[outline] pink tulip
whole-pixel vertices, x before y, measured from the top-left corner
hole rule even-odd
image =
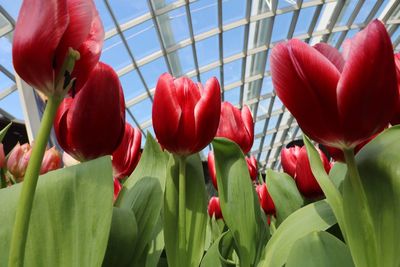
[[[197,153],[210,143],[214,137],[218,127],[220,110],[220,87],[216,78],[212,78],[208,80],[204,88],[200,83],[196,84],[187,77],[183,77],[175,79],[168,73],[164,73],[159,79],[156,88],[152,112],[152,118],[154,130],[158,141],[166,150],[179,155],[187,155]]]
[[[62,160],[61,155],[59,151],[57,151],[55,147],[51,147],[53,148],[47,150],[44,155],[40,171],[40,174],[43,174],[48,172],[54,170],[61,168],[62,162]]]
[[[271,56],[271,70],[274,87],[278,96],[296,119],[303,132],[319,143],[341,149],[348,148],[353,148],[381,130],[386,126],[394,114],[399,94],[397,87],[396,73],[391,40],[383,24],[379,20],[374,20],[363,30],[356,34],[354,38],[345,45],[343,55],[334,48],[322,42],[312,47],[307,44],[295,39],[274,46]]]
[[[21,182],[22,181],[25,174],[26,170],[32,151],[32,149],[29,143],[24,143],[26,144],[21,145],[18,143],[13,149],[10,153],[10,154],[7,161],[7,167],[8,171],[12,174],[17,182]]]
[[[114,173],[114,178],[122,179],[130,176],[133,171],[137,165],[139,161],[140,157],[141,134],[140,130],[132,127],[129,123],[125,123],[125,133],[123,138],[118,148],[113,152],[112,157],[112,162]]]
[[[274,203],[267,189],[267,187],[265,183],[256,186],[256,190],[259,200],[261,206],[265,213],[265,214],[270,215],[275,215],[276,212]]]
[[[229,139],[234,142],[240,146],[244,154],[246,154],[250,151],[254,141],[254,124],[252,116],[249,109],[246,105],[240,110],[228,102],[223,102],[221,106],[221,116],[217,132],[215,137],[224,137]]]
[[[297,146],[293,146],[293,147],[286,148],[282,148],[281,153],[281,164],[284,172],[285,172],[291,176],[291,177],[295,177],[296,168],[297,162],[297,160],[301,147]]]
[[[59,75],[60,70],[70,47],[80,52],[80,58],[76,63],[76,67],[71,76],[77,79],[77,83],[84,83],[90,72],[98,62],[103,44],[104,32],[98,13],[92,0],[85,1],[77,0],[24,0],[17,20],[13,41],[13,60],[14,68],[21,78],[41,92],[48,96],[54,94],[56,85],[55,77]]]
[[[65,98],[61,104],[57,112],[54,123],[54,127],[57,139],[61,147],[69,154],[77,160],[84,161],[96,158],[105,155],[111,155],[119,145],[124,134],[125,126],[125,106],[123,92],[117,75],[111,67],[103,63],[99,62],[93,70],[87,81],[74,97]]]
[[[220,201],[218,197],[211,197],[209,201],[208,208],[208,213],[210,217],[215,217],[215,219],[223,219],[223,215],[222,214],[220,205]]]

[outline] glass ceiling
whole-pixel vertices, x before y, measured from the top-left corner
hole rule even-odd
[[[255,137],[254,144],[250,153],[255,155],[263,172],[267,168],[280,168],[279,154],[282,147],[292,140],[300,138],[302,133],[296,122],[275,94],[270,76],[269,55],[270,50],[277,42],[295,37],[311,44],[324,41],[340,49],[344,39],[354,35],[374,18],[378,18],[384,22],[392,39],[395,52],[400,52],[400,0],[380,0],[376,1],[362,0],[339,1],[295,0],[199,0],[195,1],[151,0],[95,0],[96,5],[102,19],[106,34],[101,60],[113,66],[119,75],[125,93],[127,120],[134,126],[140,128],[145,136],[148,131],[154,135],[151,119],[151,110],[155,85],[160,74],[169,72],[176,76],[186,75],[197,81],[204,82],[213,75],[219,79],[223,92],[223,99],[239,107],[246,105],[250,106],[255,122]],[[34,124],[29,116],[32,106],[24,105],[27,96],[19,95],[22,90],[12,68],[11,47],[13,30],[22,0],[0,0],[0,114],[13,119],[25,120],[34,129]],[[207,155],[209,147],[202,152]]]

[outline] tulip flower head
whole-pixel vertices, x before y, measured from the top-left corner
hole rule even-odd
[[[8,171],[12,174],[17,182],[21,182],[23,179],[32,151],[32,149],[29,143],[24,143],[26,144],[21,145],[18,143],[13,149],[10,153],[10,154],[7,161],[7,167]]]
[[[65,96],[64,85],[69,83],[72,78],[76,78],[78,83],[86,79],[99,60],[104,38],[104,30],[97,11],[92,0],[85,1],[77,0],[24,0],[22,4],[16,25],[13,41],[13,60],[14,68],[21,78],[41,92],[48,96],[56,94]],[[75,59],[79,59],[73,72],[64,73],[66,69],[65,62],[70,47],[81,54],[75,55]]]
[[[240,110],[228,102],[223,102],[221,106],[221,116],[217,132],[215,137],[223,137],[227,138],[231,140],[240,146],[244,154],[247,154],[250,150],[253,144],[254,140],[254,124],[252,116],[249,107],[245,106]]]
[[[106,155],[111,155],[121,142],[125,129],[125,106],[123,92],[117,75],[111,67],[103,63],[99,62],[92,71],[87,81],[74,97],[65,98],[58,109],[54,123],[54,127],[57,139],[60,145],[66,152],[80,162]]]
[[[220,219],[223,219],[223,215],[222,214],[220,205],[220,201],[218,197],[211,197],[209,201],[208,208],[208,213],[211,218],[214,216],[216,220]]]
[[[298,188],[301,194],[306,197],[311,199],[320,197],[324,195],[322,190],[312,172],[310,164],[307,153],[306,147],[304,145],[300,150],[297,157],[296,171],[295,176],[295,181]],[[317,149],[323,164],[325,171],[329,173],[331,166],[326,156],[321,150]]]
[[[398,53],[394,55],[396,68],[397,78],[397,86],[400,93],[400,53]],[[395,114],[392,118],[390,122],[393,126],[394,125],[400,124],[400,97],[398,102]]]
[[[140,157],[141,134],[140,130],[132,127],[129,123],[125,123],[125,131],[124,136],[118,148],[113,152],[112,157],[112,162],[114,174],[114,178],[122,179],[128,177],[133,171],[137,165],[139,161]]]
[[[274,203],[267,189],[267,187],[265,183],[261,184],[256,186],[256,190],[259,200],[260,204],[266,215],[275,215],[276,212]]]
[[[44,155],[40,171],[40,174],[43,174],[48,172],[54,170],[61,168],[62,162],[62,160],[61,155],[59,151],[57,151],[55,147],[51,147],[53,148],[47,150]]]
[[[274,47],[271,56],[271,66],[272,80],[277,94],[284,104],[296,119],[303,132],[319,143],[342,149],[350,149],[382,130],[393,116],[399,96],[397,86],[396,73],[391,40],[383,24],[375,19],[364,29],[355,35],[346,45],[342,54],[327,44],[321,43],[312,47],[298,40],[294,39],[279,44]]]
[[[301,147],[297,146],[293,146],[293,147],[286,148],[282,148],[281,153],[281,163],[283,171],[290,175],[291,177],[295,177],[296,167],[297,164],[297,160]]]
[[[161,146],[170,152],[180,155],[189,155],[200,151],[211,142],[214,137],[218,127],[221,102],[219,81],[214,77],[208,80],[204,88],[200,83],[195,83],[187,77],[182,77],[175,79],[168,73],[164,73],[159,79],[156,88],[152,111],[152,118],[155,134]]]

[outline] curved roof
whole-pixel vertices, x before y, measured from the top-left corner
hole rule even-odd
[[[338,1],[296,0],[200,0],[196,1],[150,0],[95,0],[106,31],[106,37],[101,60],[113,66],[120,77],[125,93],[127,120],[142,131],[145,136],[148,130],[152,134],[151,109],[155,85],[159,75],[166,71],[176,76],[186,75],[197,81],[204,82],[213,75],[219,79],[223,92],[223,99],[239,107],[246,105],[250,106],[255,122],[255,138],[253,147],[250,153],[255,155],[263,171],[267,168],[280,168],[279,154],[282,147],[292,140],[301,137],[301,132],[295,120],[275,95],[270,76],[269,59],[269,51],[277,42],[295,37],[311,44],[324,41],[340,49],[344,39],[352,36],[374,18],[378,18],[385,23],[396,51],[400,50],[400,0],[380,0],[376,1],[360,0]],[[22,0],[0,0],[0,108],[11,116],[25,120],[34,133],[38,119],[32,115],[36,104],[33,94],[18,96],[17,91],[27,85],[18,81],[14,74],[11,61],[11,47],[13,28]]]

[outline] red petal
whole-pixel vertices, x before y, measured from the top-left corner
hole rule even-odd
[[[346,146],[353,147],[384,128],[392,117],[394,113],[399,96],[397,86],[396,73],[393,55],[393,49],[390,38],[383,24],[376,19],[363,30],[358,33],[352,40],[347,62],[344,67],[341,78],[338,85],[338,107],[340,116],[343,123],[344,141]]]
[[[281,151],[281,164],[284,171],[292,177],[295,177],[297,161],[298,156],[301,148],[298,146],[293,146],[295,147],[283,148]]]
[[[54,128],[58,143],[67,153],[72,153],[70,152],[74,151],[73,145],[68,139],[68,128],[67,115],[71,107],[73,102],[73,98],[68,97],[63,100],[60,105],[57,111],[54,122]]]
[[[400,93],[400,53],[397,53],[395,56],[395,61],[397,77],[397,86]],[[400,96],[397,105],[395,114],[392,118],[390,122],[392,124],[390,125],[395,125],[400,124]]]
[[[337,49],[325,43],[319,43],[313,46],[313,47],[323,55],[334,65],[335,65],[339,72],[342,72],[345,62],[343,56],[341,55]]]
[[[155,92],[153,105],[152,110],[152,121],[155,133],[158,140],[163,147],[170,151],[171,148],[175,148],[177,142],[176,138],[182,111],[179,105],[173,79],[171,75],[167,73],[163,73],[160,77],[157,84]]]
[[[321,143],[335,143],[341,136],[341,131],[338,118],[336,98],[336,88],[340,75],[336,67],[324,56],[316,50],[308,45],[296,39],[292,39],[286,43],[281,43],[274,47],[271,56],[271,70],[273,83],[277,94],[284,104],[294,116],[305,133],[315,140]]]
[[[254,141],[254,124],[252,115],[247,105],[246,105],[242,108],[241,113],[241,115],[245,128],[247,135],[245,139],[245,144],[244,144],[242,149],[245,154],[249,152],[250,151]]]
[[[207,159],[208,164],[208,168],[210,177],[215,189],[218,190],[217,180],[216,175],[215,160],[214,155],[212,151],[211,150],[208,154],[208,161]]]
[[[56,49],[67,27],[69,19],[66,2],[65,0],[24,0],[16,24],[13,41],[13,62],[15,70],[21,77],[25,81],[37,89],[48,95],[52,93],[54,89],[54,84],[53,62]]]

